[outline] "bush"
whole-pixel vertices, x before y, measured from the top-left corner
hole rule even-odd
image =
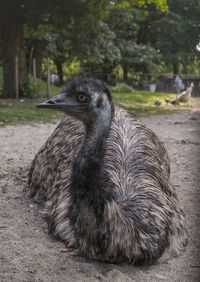
[[[47,82],[41,79],[36,78],[36,82],[34,86],[33,82],[33,78],[30,74],[29,77],[29,81],[28,90],[26,94],[26,97],[30,98],[39,97],[46,97],[47,93]],[[50,89],[51,96],[57,95],[58,94],[62,91],[61,88],[51,84]]]
[[[115,92],[119,93],[120,92],[131,93],[135,91],[133,88],[125,83],[118,83],[116,86],[112,87],[112,91]]]

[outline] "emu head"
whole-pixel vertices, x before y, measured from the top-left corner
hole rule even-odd
[[[108,112],[112,112],[112,99],[110,91],[106,84],[98,80],[85,78],[77,78],[69,81],[66,86],[65,90],[60,94],[51,98],[51,99],[44,102],[36,106],[38,108],[45,108],[59,110],[65,112],[65,113],[85,122],[92,119],[96,119],[98,115]]]

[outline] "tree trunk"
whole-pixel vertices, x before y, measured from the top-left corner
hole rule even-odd
[[[173,74],[175,75],[179,73],[179,66],[177,62],[174,62],[173,65]]]
[[[122,66],[123,70],[123,80],[124,82],[128,82],[128,68],[126,66]]]
[[[19,45],[20,43],[19,58],[19,92],[21,96],[24,96],[28,85],[28,75],[26,59],[25,45],[23,35],[23,26],[20,30],[20,40]]]
[[[45,47],[43,43],[39,42],[35,42],[33,46],[33,57],[36,61],[36,76],[37,78],[41,78],[42,76],[42,66],[44,55]]]
[[[6,22],[3,23],[2,36],[2,46],[3,68],[3,97],[6,98],[16,98],[16,91],[17,93],[16,84],[16,73],[15,64],[17,55],[19,58],[20,42],[22,34],[23,24],[19,19],[15,18],[15,20],[13,17],[12,21]]]
[[[63,84],[63,75],[64,77],[63,70],[63,66],[61,62],[57,61],[55,63],[57,68],[57,72],[60,82],[60,84]]]

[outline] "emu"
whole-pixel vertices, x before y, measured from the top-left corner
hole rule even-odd
[[[178,95],[177,100],[179,102],[181,102],[188,103],[191,97],[192,92],[194,85],[194,84],[195,83],[191,82],[190,86],[183,92]]]
[[[110,90],[102,81],[91,79],[81,78],[71,80],[63,93],[37,106],[39,108],[44,108],[60,110],[67,114],[34,158],[29,174],[29,186],[30,196],[44,207],[47,213],[49,231],[55,236],[65,242],[66,246],[76,248],[80,254],[90,259],[113,263],[119,263],[123,262],[148,265],[159,259],[165,251],[178,255],[184,250],[187,243],[187,231],[184,214],[180,207],[174,188],[169,179],[170,174],[169,159],[165,148],[156,135],[125,110],[113,105]]]

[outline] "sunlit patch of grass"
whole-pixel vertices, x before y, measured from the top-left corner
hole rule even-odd
[[[144,91],[136,92],[138,91],[131,93],[113,93],[113,97],[115,102],[121,106],[137,115],[141,116],[145,115],[154,114],[158,114],[171,113],[176,111],[178,110],[187,109],[191,108],[189,106],[184,104],[174,106],[170,102],[176,99],[176,94],[166,93],[161,93],[155,92],[155,93]],[[159,102],[159,106],[154,103]]]
[[[184,104],[176,106],[171,105],[171,103],[167,103],[166,100],[170,101],[175,100],[176,94],[141,92],[136,91],[132,93],[113,93],[113,99],[115,104],[118,104],[138,116],[141,116],[155,114],[172,113],[178,110],[187,109],[191,108],[189,106]],[[18,101],[9,99],[11,100],[0,99],[0,126],[4,126],[10,124],[14,124],[36,122],[54,122],[63,117],[63,114],[57,111],[49,110],[44,110],[36,109],[35,105],[41,101],[46,99],[44,98],[37,99],[26,99]],[[61,89],[56,89],[56,91],[51,93],[53,95],[59,93]],[[162,104],[160,106],[156,106],[154,102],[158,101]]]

